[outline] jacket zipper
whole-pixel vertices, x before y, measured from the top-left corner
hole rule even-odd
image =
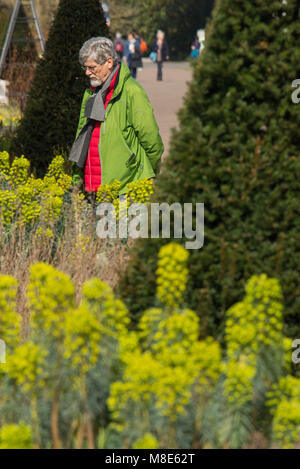
[[[90,148],[88,154],[89,168],[90,184],[90,188],[92,191],[92,182],[91,173],[91,169],[90,154]]]
[[[100,185],[102,184],[102,180],[103,168],[101,158],[101,131],[104,135],[105,134],[106,120],[108,113],[111,107],[108,103],[108,108],[106,111],[104,118],[103,124],[104,125],[100,124],[100,130],[99,147],[99,152],[100,166],[101,170]]]
[[[103,130],[105,134],[105,132],[106,120],[107,116],[110,111],[111,107],[111,99],[110,102],[109,102],[105,113],[104,120],[103,125],[104,123],[104,127]]]
[[[130,164],[132,160],[136,158],[136,156],[132,151],[125,140],[124,138],[124,140],[125,144],[127,148],[130,153],[130,157],[129,158],[126,162],[126,166],[127,168]],[[104,120],[103,125],[103,133],[105,133],[105,129],[106,121],[107,116],[111,108],[111,103],[109,103],[107,111],[106,111]],[[99,154],[100,156],[100,148],[101,142],[101,138],[100,136]],[[101,163],[101,156],[100,158],[100,165]]]
[[[108,103],[108,110],[107,108],[104,118],[103,125],[103,127],[101,123],[100,126],[100,130],[99,147],[99,152],[100,166],[101,170],[100,185],[102,184],[102,180],[103,168],[101,158],[101,131],[104,135],[105,134],[106,120],[108,113],[111,108]]]
[[[99,132],[100,130],[99,139],[99,152],[100,168],[100,185],[102,185],[102,178],[103,170],[101,158],[101,149],[100,151],[101,143],[101,134],[102,128],[101,130],[101,125],[100,123],[100,127]],[[105,132],[105,120],[104,122],[104,134]]]

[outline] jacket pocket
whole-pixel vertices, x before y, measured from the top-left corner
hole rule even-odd
[[[134,162],[134,166],[137,166],[136,156],[133,152],[126,162],[126,166],[127,168],[133,164]]]
[[[136,155],[131,149],[127,143],[124,137],[123,136],[123,140],[126,147],[130,155],[128,159],[127,159],[125,164],[127,168],[131,167],[133,168],[137,166],[138,164]]]

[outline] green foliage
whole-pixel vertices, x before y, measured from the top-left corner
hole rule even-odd
[[[181,441],[179,429],[184,421],[189,434],[195,443],[198,437],[203,447],[228,448],[242,448],[249,444],[254,431],[260,431],[268,438],[273,427],[271,443],[290,448],[299,440],[299,416],[297,410],[299,406],[299,379],[286,376],[291,367],[291,341],[283,336],[282,294],[277,279],[268,279],[265,275],[253,276],[246,285],[246,295],[243,300],[230,308],[226,315],[226,354],[221,361],[220,345],[211,338],[199,341],[199,326],[195,313],[181,306],[183,296],[170,303],[169,296],[159,294],[160,286],[164,284],[166,290],[170,290],[169,284],[178,288],[182,275],[186,276],[187,253],[178,245],[172,243],[160,249],[156,299],[161,301],[160,307],[147,310],[142,316],[136,332],[121,340],[121,360],[126,364],[122,381],[113,383],[108,403],[112,411],[114,429],[131,440],[148,432],[169,447],[178,447]],[[189,405],[193,407],[194,419],[189,414]],[[273,423],[268,409],[272,406]],[[283,430],[286,423],[288,430]]]
[[[13,103],[8,106],[3,104],[0,104],[0,128],[2,131],[3,127],[7,127],[11,130],[13,130],[16,125],[18,125],[18,124],[21,119],[22,118],[20,112],[21,114],[20,108],[17,104]],[[1,151],[3,150],[1,146]]]
[[[284,3],[277,1],[234,1],[224,0],[217,3],[203,54],[195,66],[194,75],[185,99],[184,107],[180,112],[180,129],[174,131],[169,154],[156,184],[156,202],[205,203],[205,241],[202,250],[191,250],[189,260],[190,275],[187,293],[189,304],[200,315],[203,326],[202,333],[224,338],[225,311],[242,298],[243,286],[252,275],[264,273],[280,280],[285,304],[285,329],[287,336],[299,337],[299,301],[300,295],[298,254],[299,250],[299,209],[298,196],[300,188],[299,173],[299,107],[291,102],[292,81],[300,75],[299,38],[296,33],[300,26],[298,1],[294,0]],[[144,239],[135,244],[131,260],[119,285],[119,292],[135,318],[154,303],[153,294],[157,252],[167,240]]]
[[[156,272],[158,277],[157,296],[160,302],[170,306],[171,307],[176,305],[182,303],[182,296],[186,289],[188,273],[186,266],[186,262],[188,258],[188,254],[187,251],[178,249],[174,251],[174,247],[172,243],[160,249],[158,259],[158,268]],[[171,257],[173,253],[174,257]]]
[[[61,213],[64,195],[71,185],[71,177],[64,173],[64,160],[62,156],[55,157],[49,166],[48,171],[43,179],[39,179],[30,175],[30,164],[29,160],[23,157],[15,158],[11,164],[8,152],[0,152],[0,225],[3,230],[3,234],[9,237],[13,226],[20,227],[24,226],[28,228],[34,229],[36,234],[49,239],[53,236],[53,228]]]
[[[110,288],[98,279],[91,279],[83,285],[83,297],[79,307],[75,306],[74,285],[68,276],[44,263],[39,263],[32,266],[29,284],[27,290],[28,305],[31,318],[31,334],[23,343],[16,345],[7,358],[7,363],[0,367],[5,376],[1,382],[1,396],[0,405],[5,416],[5,400],[16,385],[24,400],[30,403],[30,413],[15,410],[16,418],[22,417],[30,421],[33,432],[34,447],[42,447],[49,444],[49,438],[54,448],[71,445],[78,448],[84,445],[84,434],[87,430],[89,447],[94,447],[94,441],[91,436],[95,418],[100,416],[96,403],[103,395],[103,390],[108,394],[109,382],[117,371],[116,352],[119,336],[126,334],[129,321],[127,310],[119,300],[115,299]],[[18,325],[12,313],[9,295],[6,295],[7,302],[3,311],[4,322],[1,315],[1,335],[5,341],[9,341],[12,335],[11,330],[16,329]],[[4,276],[0,283],[9,282]],[[58,424],[62,417],[64,424]],[[9,278],[11,283],[15,282],[13,278]],[[45,421],[40,421],[44,414]]]
[[[96,201],[99,203],[112,203],[114,207],[116,219],[119,220],[121,216],[126,217],[128,214],[128,210],[131,204],[147,204],[150,200],[150,198],[154,191],[152,179],[143,179],[136,182],[131,182],[126,185],[126,200],[120,201],[119,194],[121,184],[118,180],[114,180],[111,184],[107,184],[99,186],[96,196]]]
[[[13,276],[26,285],[28,280],[28,275],[30,265],[36,262],[45,262],[57,267],[71,276],[77,287],[77,297],[81,295],[81,287],[84,282],[91,277],[97,276],[106,280],[110,285],[115,284],[119,266],[125,261],[128,248],[120,240],[110,239],[102,239],[97,235],[95,210],[83,194],[79,192],[77,187],[71,186],[72,178],[65,173],[65,162],[62,156],[55,157],[49,166],[46,174],[43,179],[34,177],[29,170],[29,162],[25,157],[16,158],[12,161],[7,152],[0,152],[0,231],[1,235],[0,246],[1,253],[0,260],[1,272]],[[21,312],[25,323],[27,323],[27,309],[24,303],[24,297],[22,293],[17,296],[17,310]]]
[[[20,110],[19,106],[15,103],[8,106],[0,104],[0,151],[10,151],[11,145],[15,135],[16,126],[18,126],[21,119]]]
[[[253,276],[246,285],[246,295],[242,302],[236,304],[227,311],[226,330],[226,357],[222,365],[223,375],[215,396],[206,408],[204,420],[209,420],[210,428],[205,425],[203,437],[218,447],[222,447],[226,444],[233,448],[242,447],[249,442],[249,438],[254,428],[259,429],[260,424],[255,416],[259,414],[259,418],[268,420],[269,392],[274,384],[278,382],[290,370],[291,358],[291,341],[283,336],[282,305],[282,296],[280,287],[276,279],[268,279],[265,274],[258,276]],[[281,402],[281,395],[277,401]],[[218,403],[217,409],[214,400]]]
[[[157,30],[160,29],[166,33],[166,38],[170,47],[171,59],[185,59],[189,53],[191,43],[195,37],[197,30],[205,27],[206,20],[210,15],[214,1],[212,0],[187,0],[183,1],[173,0],[166,0],[163,2],[156,0],[146,0],[140,3],[133,0],[127,1],[125,5],[122,0],[110,0],[111,18],[111,25],[114,31],[120,31],[126,35],[131,29],[137,29],[150,46],[155,39]]]
[[[272,438],[275,444],[283,448],[288,449],[292,448],[298,442],[300,433],[300,414],[299,409],[300,387],[299,379],[287,375],[287,377],[281,378],[279,382],[274,385],[272,389],[268,394],[268,399],[267,403],[271,408],[271,413],[274,415],[272,429]]]
[[[157,440],[150,434],[148,433],[143,436],[145,437],[140,438],[134,443],[133,448],[134,449],[158,449],[158,444]]]
[[[181,418],[187,418],[187,407],[192,400],[195,414],[202,412],[204,405],[217,383],[220,374],[221,356],[219,345],[208,338],[204,341],[199,341],[199,320],[194,312],[184,307],[183,294],[185,289],[187,253],[179,244],[172,243],[159,251],[159,267],[157,271],[157,289],[156,296],[159,307],[150,309],[144,312],[136,332],[131,332],[121,340],[120,358],[125,366],[122,380],[113,383],[108,403],[112,413],[113,420],[112,427],[122,435],[123,442],[128,441],[129,446],[134,446],[139,435],[150,433],[159,441],[160,447],[178,447],[179,423]],[[174,301],[169,301],[173,291],[172,286],[182,292],[175,296]],[[192,434],[194,420],[189,418],[188,426]],[[170,263],[171,271],[167,268]]]
[[[61,0],[49,34],[44,55],[39,61],[22,122],[18,129],[16,139],[12,146],[13,154],[25,154],[30,160],[33,168],[38,175],[43,175],[53,156],[54,151],[67,152],[74,140],[82,95],[87,82],[78,62],[78,54],[83,42],[93,36],[105,36],[109,34],[101,7],[98,0],[88,0],[84,2],[80,0]]]
[[[32,449],[32,440],[31,429],[23,423],[17,424],[19,425],[14,424],[3,426],[0,430],[0,449]]]
[[[21,320],[21,316],[15,312],[16,310],[17,281],[13,277],[5,275],[0,275],[0,307],[1,311],[0,320],[0,339],[5,337],[5,341],[7,348],[7,353],[11,353],[14,349],[14,347],[18,344],[20,332]]]
[[[299,416],[300,380],[289,375],[291,356],[291,341],[284,338],[282,324],[282,294],[277,280],[268,278],[264,275],[252,277],[246,286],[246,294],[243,301],[233,306],[227,313],[226,332],[226,352],[222,358],[220,344],[211,337],[199,339],[199,320],[195,312],[184,305],[184,295],[186,287],[188,253],[178,243],[171,243],[160,250],[157,274],[156,307],[145,311],[135,331],[130,330],[129,314],[124,304],[114,296],[111,288],[97,278],[93,278],[83,284],[81,301],[76,305],[74,284],[68,276],[44,263],[32,265],[27,293],[28,305],[31,320],[30,334],[21,342],[17,339],[20,324],[15,311],[16,282],[12,277],[0,276],[0,334],[10,347],[7,363],[1,365],[0,398],[0,447],[71,448],[94,448],[97,442],[99,448],[183,448],[190,447],[241,448],[250,443],[253,431],[260,431],[266,436],[268,444],[291,449],[299,439],[300,421]],[[170,300],[173,285],[181,292]],[[268,363],[275,362],[270,373]],[[161,294],[161,286],[169,294]]]

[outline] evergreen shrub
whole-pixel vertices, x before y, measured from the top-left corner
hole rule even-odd
[[[199,330],[202,326],[196,313],[184,305],[184,294],[188,279],[187,261],[190,253],[177,243],[172,242],[160,249],[157,262],[155,295],[158,306],[144,311],[136,330],[132,330],[128,312],[123,302],[116,298],[109,286],[97,278],[89,278],[80,288],[82,296],[77,300],[76,287],[70,276],[48,264],[41,262],[31,265],[25,300],[29,308],[30,326],[24,334],[21,316],[17,311],[17,294],[25,286],[9,275],[0,275],[0,337],[6,342],[6,363],[0,364],[0,448],[79,448],[119,449],[226,448],[267,447],[292,448],[299,444],[300,428],[300,378],[291,377],[292,340],[284,337],[282,292],[278,280],[265,275],[253,276],[246,284],[244,298],[226,312],[226,346],[223,354],[219,342],[210,337],[199,341]]]
[[[285,305],[286,334],[292,337],[300,337],[299,315],[300,297],[299,273],[300,228],[299,205],[300,181],[299,141],[300,107],[292,102],[292,83],[300,74],[299,48],[300,40],[298,33],[300,27],[299,6],[298,1],[224,0],[216,2],[205,48],[195,66],[193,78],[179,114],[180,128],[172,134],[170,150],[156,185],[156,202],[205,203],[205,240],[202,250],[190,250],[189,267],[190,277],[187,290],[188,305],[196,311],[201,318],[203,333],[219,337],[224,335],[224,312],[242,297],[243,286],[252,275],[264,273],[278,279],[282,287]],[[155,271],[157,253],[162,245],[170,240],[164,239],[142,239],[133,246],[131,261],[120,281],[119,292],[136,319],[144,309],[154,305]]]
[[[99,0],[61,0],[55,18],[51,27],[44,54],[38,64],[36,74],[30,92],[24,115],[15,140],[12,146],[12,152],[19,155],[24,154],[31,162],[31,166],[38,175],[43,175],[53,157],[54,152],[68,152],[75,137],[83,91],[88,84],[87,80],[79,65],[78,58],[79,51],[83,43],[88,39],[94,36],[108,36],[109,33]]]

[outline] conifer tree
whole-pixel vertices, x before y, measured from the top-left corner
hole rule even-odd
[[[5,4],[0,3],[0,46],[2,50],[2,46],[3,47],[7,29],[9,22],[10,18],[10,14],[9,7]]]
[[[24,154],[31,162],[32,167],[39,176],[44,173],[53,157],[53,152],[68,152],[74,139],[78,120],[81,100],[83,92],[88,83],[78,61],[78,54],[83,42],[94,36],[108,36],[108,30],[99,0],[60,0],[56,16],[51,27],[43,58],[39,61],[35,77],[30,92],[25,112],[13,144],[13,153]]]
[[[30,82],[34,76],[35,68],[38,58],[37,42],[32,33],[33,26],[30,27],[31,23],[28,14],[28,9],[21,3],[13,33],[12,39],[6,58],[4,65],[2,78],[9,82],[9,94],[13,99],[19,102],[22,110],[23,110],[26,95],[29,91],[30,87]],[[3,33],[6,34],[8,26],[4,21]],[[3,11],[10,11],[4,8]],[[5,16],[1,18],[5,21]],[[0,10],[0,18],[1,16],[1,8]],[[4,40],[5,36],[3,36],[3,44]],[[2,42],[0,36],[0,44]]]
[[[292,93],[298,93],[291,83],[300,76],[300,37],[298,33],[300,29],[299,4],[297,0],[219,0],[215,7],[205,48],[195,68],[193,78],[180,113],[180,129],[173,132],[170,151],[156,185],[158,202],[205,202],[205,239],[203,249],[190,251],[187,303],[199,313],[203,330],[215,336],[223,335],[224,312],[233,304],[242,298],[244,286],[251,275],[263,273],[279,279],[284,294],[286,333],[291,337],[300,337],[300,265],[299,261],[300,243],[300,219],[299,215],[300,173],[299,145],[300,141],[300,104],[293,103]],[[119,290],[135,317],[153,303],[155,279],[155,261],[159,247],[170,240],[144,239],[135,243],[131,262],[121,278]],[[180,243],[187,241],[176,239]]]

